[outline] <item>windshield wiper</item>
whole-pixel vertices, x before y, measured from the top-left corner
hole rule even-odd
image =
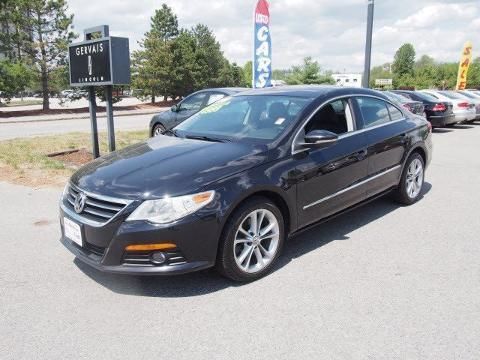
[[[216,138],[203,135],[186,135],[185,138],[190,139],[200,140],[214,142],[224,142],[228,140]]]

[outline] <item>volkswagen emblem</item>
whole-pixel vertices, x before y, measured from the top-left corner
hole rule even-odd
[[[74,208],[75,212],[79,214],[82,213],[86,204],[87,196],[83,193],[78,193],[75,199],[74,206]]]

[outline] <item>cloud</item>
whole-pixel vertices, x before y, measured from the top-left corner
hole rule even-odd
[[[274,68],[286,68],[301,62],[304,56],[310,56],[319,61],[324,69],[352,72],[362,71],[367,9],[365,0],[270,0],[272,21],[273,61]],[[164,2],[173,8],[182,27],[190,27],[198,23],[204,23],[212,29],[220,42],[225,55],[232,61],[243,64],[252,58],[252,17],[254,5],[254,0],[215,0],[211,1],[175,0],[160,1],[156,0],[103,0],[86,5],[84,0],[69,0],[70,9],[74,14],[75,29],[80,33],[84,28],[109,23],[112,35],[129,37],[131,49],[139,48],[137,43],[149,29],[151,15]],[[473,41],[474,48],[480,45],[478,33],[480,29],[480,1],[444,0],[431,1],[427,0],[382,0],[376,2],[372,62],[375,66],[392,60],[395,52],[404,42],[411,42],[416,49],[418,57],[426,53],[441,61],[457,61],[463,44],[468,40]]]

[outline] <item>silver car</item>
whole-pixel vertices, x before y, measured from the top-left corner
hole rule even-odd
[[[450,101],[453,105],[453,111],[455,115],[455,120],[458,122],[470,122],[475,120],[477,115],[474,103],[468,98],[453,91],[439,90],[420,90],[442,101]]]
[[[469,91],[463,90],[461,90],[456,92],[463,96],[464,96],[474,103],[475,104],[476,114],[476,120],[480,120],[480,93],[477,94],[477,93]]]

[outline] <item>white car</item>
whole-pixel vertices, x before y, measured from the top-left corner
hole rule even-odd
[[[464,90],[461,90],[456,92],[466,97],[475,104],[476,112],[476,120],[480,120],[480,92],[475,93],[475,92],[468,91]]]
[[[469,122],[475,121],[477,115],[474,103],[468,98],[453,91],[437,90],[421,90],[421,92],[428,94],[442,101],[450,101],[453,105],[453,111],[455,115],[455,119],[457,123],[462,121]]]

